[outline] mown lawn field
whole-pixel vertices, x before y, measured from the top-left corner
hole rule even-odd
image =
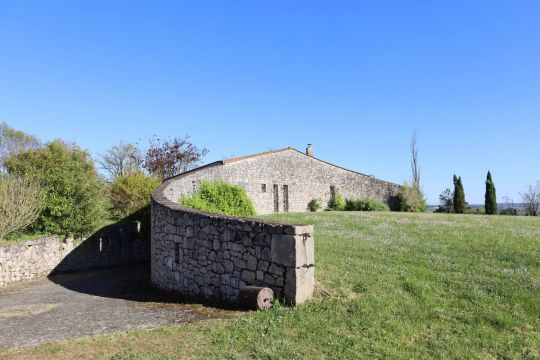
[[[277,305],[269,312],[246,313],[237,318],[166,327],[155,330],[145,330],[46,344],[35,347],[0,351],[0,358],[50,358],[80,359],[93,358],[138,359],[198,358],[235,359],[278,359],[435,358],[540,358],[540,219],[527,217],[385,213],[325,212],[323,213],[283,214],[266,217],[275,220],[315,224],[317,295],[312,303],[292,308]]]

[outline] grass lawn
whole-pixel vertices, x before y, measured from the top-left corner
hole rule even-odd
[[[43,358],[54,357],[70,359],[103,358],[127,359],[210,358],[272,358],[404,358],[540,358],[540,219],[527,217],[384,213],[326,212],[299,214],[283,214],[266,217],[271,219],[315,224],[317,297],[313,302],[296,308],[276,306],[269,312],[247,313],[239,318],[165,327],[157,330],[141,330],[47,344],[35,347],[0,351],[0,358]]]
[[[25,233],[23,234],[18,234],[14,236],[7,239],[0,239],[0,245],[3,245],[12,243],[23,242],[32,240],[36,240],[42,237],[47,236],[46,234],[36,233]]]

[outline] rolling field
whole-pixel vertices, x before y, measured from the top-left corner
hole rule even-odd
[[[540,357],[540,219],[527,217],[351,212],[325,212],[273,215],[265,218],[290,222],[315,224],[317,290],[315,301],[293,309],[277,305],[269,312],[241,313],[238,318],[164,327],[156,330],[136,330],[125,333],[72,340],[19,349],[0,350],[0,358],[77,358],[152,359],[187,358],[245,359],[394,358],[526,358],[535,359]]]

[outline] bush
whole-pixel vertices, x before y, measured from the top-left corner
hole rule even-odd
[[[319,200],[315,199],[312,199],[308,204],[308,208],[311,212],[315,212],[319,210],[321,208],[321,204],[320,204]]]
[[[515,208],[510,207],[502,209],[499,212],[500,215],[513,216],[518,216],[518,210]]]
[[[341,211],[345,210],[346,202],[346,201],[343,195],[339,193],[336,193],[330,200],[328,204],[328,209],[330,210]]]
[[[420,188],[416,184],[412,185],[405,183],[402,187],[400,192],[395,196],[396,208],[397,210],[403,212],[424,212],[428,209],[422,192]]]
[[[464,214],[482,215],[486,214],[485,209],[484,207],[476,207],[478,208],[467,207],[464,212]]]
[[[213,212],[235,216],[253,216],[256,214],[252,203],[244,190],[239,186],[230,184],[220,181],[212,182],[204,181],[196,192],[190,197],[184,197],[180,199],[180,203],[186,206],[204,211]]]
[[[110,188],[112,211],[113,216],[118,219],[126,217],[136,212],[150,204],[151,196],[152,192],[160,185],[160,180],[151,176],[148,176],[141,172],[136,172],[127,175],[116,177]]]
[[[34,222],[38,217],[43,205],[43,189],[38,182],[32,179],[18,176],[10,176],[0,175],[0,239],[5,239],[9,235],[25,228]]]
[[[5,163],[8,173],[35,177],[45,190],[43,210],[32,228],[39,232],[69,236],[81,236],[88,235],[104,222],[107,216],[108,199],[105,185],[96,172],[93,162],[87,152],[74,145],[68,145],[58,140],[52,142],[41,148],[20,153],[7,159]]]
[[[389,206],[382,202],[369,198],[361,198],[363,199],[349,200],[346,201],[345,210],[348,211],[389,211]]]

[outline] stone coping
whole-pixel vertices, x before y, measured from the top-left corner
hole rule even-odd
[[[293,235],[302,233],[294,229],[306,226],[313,226],[306,224],[292,224],[283,222],[271,221],[263,219],[251,217],[242,217],[222,214],[218,213],[203,211],[185,206],[170,200],[165,194],[165,190],[169,184],[180,178],[200,169],[198,168],[183,173],[179,175],[166,179],[163,182],[152,194],[152,200],[157,203],[173,210],[177,210],[208,217],[212,219],[220,220],[237,221],[243,223],[248,222],[253,223],[257,223],[262,225],[281,226],[285,227],[285,232]],[[214,166],[223,163],[220,161],[213,163],[204,166],[202,167]]]

